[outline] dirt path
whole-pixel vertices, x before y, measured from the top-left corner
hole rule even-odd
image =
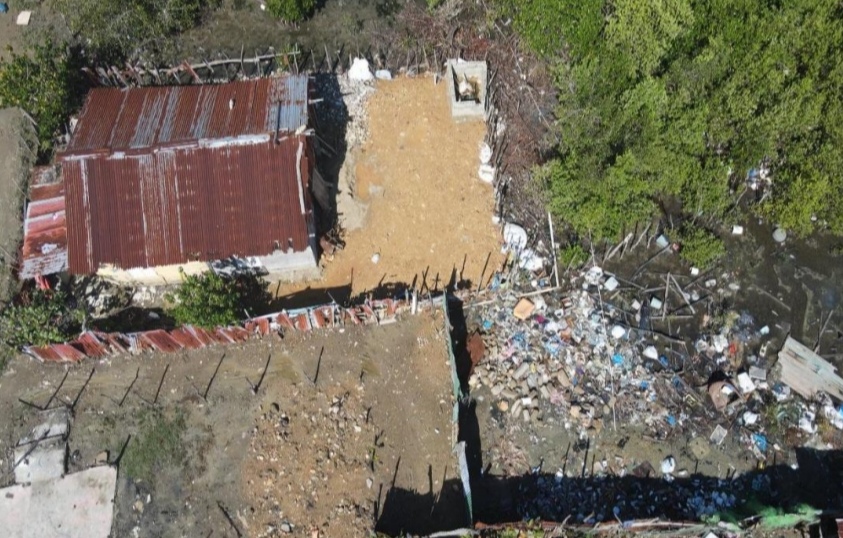
[[[377,518],[390,529],[406,518],[407,505],[432,512],[435,497],[451,508],[432,513],[440,528],[463,524],[461,493],[453,488],[455,475],[451,450],[451,399],[441,314],[412,317],[387,326],[289,336],[179,354],[150,354],[84,363],[71,369],[51,407],[74,401],[93,368],[97,369],[76,407],[69,440],[69,471],[90,467],[99,453],[106,449],[113,463],[131,434],[120,468],[114,536],[208,536],[236,536],[220,507],[228,511],[243,536],[280,536],[285,525],[291,525],[294,535],[336,537],[367,535]],[[0,379],[0,461],[4,485],[10,481],[12,444],[37,423],[42,414],[17,398],[43,406],[61,382],[66,369],[21,358],[11,362]],[[273,357],[257,398],[250,391],[250,383],[257,383],[269,355]],[[216,368],[220,371],[208,389]],[[132,385],[123,405],[118,405]]]
[[[484,280],[488,279],[500,262],[498,229],[493,225],[493,188],[477,179],[478,155],[485,131],[483,122],[454,123],[450,115],[444,84],[434,85],[430,77],[377,82],[377,90],[367,103],[369,141],[346,160],[355,166],[355,197],[368,206],[364,227],[349,232],[346,237],[347,247],[328,262],[321,281],[278,288],[281,296],[308,288],[333,288],[350,286],[352,296],[390,283],[421,284],[425,273],[428,287],[442,289],[451,279],[476,286],[488,259]],[[380,255],[377,264],[371,260],[374,254]]]

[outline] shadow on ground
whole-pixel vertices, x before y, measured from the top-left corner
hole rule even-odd
[[[797,468],[772,462],[767,468],[724,479],[700,474],[666,478],[649,464],[641,464],[626,476],[605,475],[587,476],[586,469],[563,469],[559,474],[541,468],[525,469],[522,476],[496,476],[484,473],[479,428],[474,402],[467,398],[459,405],[459,441],[465,441],[473,507],[473,521],[469,521],[468,511],[459,479],[445,485],[459,492],[450,498],[453,504],[444,508],[431,495],[392,488],[387,493],[387,499],[379,513],[377,530],[392,535],[402,533],[423,534],[469,526],[476,522],[488,524],[507,523],[536,519],[548,521],[591,524],[657,518],[674,521],[703,521],[713,517],[723,521],[749,523],[759,514],[794,513],[803,505],[827,512],[838,512],[843,506],[843,450],[823,451],[803,447],[796,449]],[[465,394],[471,369],[470,357],[466,348],[467,330],[461,302],[451,296],[448,303],[452,338],[460,381]],[[447,508],[450,518],[434,518],[430,514]],[[568,450],[590,450],[586,444]]]

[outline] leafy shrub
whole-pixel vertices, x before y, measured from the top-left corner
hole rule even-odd
[[[559,253],[559,264],[564,267],[576,267],[581,265],[588,261],[590,255],[578,242],[573,244],[570,244],[563,248]]]
[[[52,5],[63,17],[70,29],[85,44],[99,54],[114,55],[118,57],[135,55],[140,51],[153,46],[162,46],[166,39],[195,26],[199,21],[204,11],[219,4],[218,0],[208,2],[201,0],[53,0]]]
[[[48,156],[54,139],[69,116],[75,106],[74,97],[80,78],[78,72],[71,67],[68,53],[49,42],[34,47],[30,54],[19,54],[12,52],[10,60],[0,62],[0,107],[18,106],[32,116],[36,123],[42,157]]]
[[[303,20],[311,15],[316,5],[316,0],[266,0],[266,8],[269,13],[274,16],[288,22],[298,22]]]
[[[725,247],[723,241],[716,235],[704,228],[693,226],[689,224],[682,227],[677,235],[677,239],[681,246],[680,256],[698,268],[705,269],[725,254]]]
[[[0,337],[5,345],[18,349],[31,345],[38,346],[63,342],[79,334],[84,316],[84,311],[71,306],[68,296],[63,291],[44,291],[37,289],[30,294],[24,294],[18,299],[18,303],[7,307],[0,315]]]
[[[235,278],[229,278],[210,271],[197,275],[183,275],[184,279],[182,285],[175,291],[165,298],[174,305],[169,312],[177,323],[193,325],[206,328],[231,325],[244,317],[246,311],[253,312],[263,308],[270,302],[264,281],[253,276],[242,276]]]

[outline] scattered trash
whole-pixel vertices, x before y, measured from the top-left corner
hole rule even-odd
[[[526,298],[522,298],[516,305],[513,310],[513,314],[517,319],[525,320],[531,316],[535,308],[535,306],[533,302]]]
[[[735,235],[743,235],[744,231],[744,227],[739,225],[734,225],[732,229],[732,234]]]
[[[617,279],[613,276],[612,276],[604,282],[603,286],[605,290],[610,292],[616,290],[619,285],[619,283]]]
[[[24,10],[19,13],[16,20],[16,24],[20,26],[28,26],[30,23],[32,11],[28,10]]]
[[[661,472],[664,474],[670,474],[674,472],[676,466],[676,462],[674,456],[669,456],[662,460],[661,465]]]
[[[669,241],[665,235],[660,235],[656,238],[656,242],[657,246],[661,248],[665,248],[669,245]]]
[[[719,446],[725,439],[728,433],[727,430],[718,424],[715,428],[710,437],[710,441],[714,444]]]
[[[526,246],[528,242],[528,237],[524,228],[516,224],[510,223],[505,223],[503,231],[503,240],[504,244],[503,251],[505,252],[508,250],[517,252],[523,250]]]
[[[782,243],[786,240],[787,236],[787,235],[786,231],[780,228],[776,228],[773,233],[773,237],[774,241],[778,243]]]
[[[380,254],[378,253],[376,253],[372,255],[371,259],[372,263],[377,264],[380,260]]]
[[[375,78],[376,78],[380,80],[392,80],[393,78],[391,72],[387,69],[381,69],[375,71]]]

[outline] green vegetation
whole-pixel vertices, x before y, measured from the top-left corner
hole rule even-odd
[[[706,269],[725,254],[725,246],[722,240],[715,234],[701,227],[694,226],[690,224],[686,224],[677,231],[676,238],[677,242],[681,245],[680,256],[693,265],[701,269]]]
[[[183,275],[183,283],[176,291],[166,296],[167,301],[175,305],[168,311],[177,323],[193,325],[206,328],[231,325],[242,319],[247,311],[254,313],[265,308],[269,301],[269,297],[264,280],[250,276],[230,278],[219,275],[211,271],[195,275]]]
[[[558,262],[563,268],[572,267],[577,267],[587,262],[591,255],[578,243],[574,243],[566,246],[560,250]]]
[[[801,524],[809,524],[818,521],[821,511],[806,504],[801,504],[788,508],[769,506],[757,499],[753,498],[735,508],[704,518],[704,522],[710,525],[724,524],[739,525],[748,520],[757,521],[757,528],[768,530],[791,528]]]
[[[118,58],[136,56],[143,52],[150,52],[166,45],[166,40],[196,25],[205,11],[219,5],[219,0],[206,1],[200,0],[52,0],[51,5],[63,17],[72,33],[98,55]]]
[[[29,345],[37,346],[63,342],[78,335],[84,319],[84,312],[80,309],[70,306],[70,301],[67,295],[60,291],[49,292],[36,289],[30,294],[20,294],[17,303],[9,306],[0,313],[0,333],[3,345],[17,350]]]
[[[9,61],[0,61],[0,107],[17,106],[27,112],[37,124],[37,129],[42,159],[49,157],[55,136],[60,134],[61,128],[80,101],[81,74],[74,64],[68,51],[47,42],[32,49],[31,54],[17,54],[13,52]]]
[[[139,431],[130,441],[122,460],[121,467],[121,472],[132,478],[152,482],[161,470],[170,467],[181,465],[184,461],[184,452],[182,436],[186,428],[185,417],[180,413],[170,417],[158,410],[144,410],[139,419]]]
[[[315,8],[316,4],[316,0],[266,0],[266,8],[269,13],[274,16],[288,22],[298,22],[310,16]]]
[[[582,237],[616,242],[624,229],[659,213],[663,204],[681,208],[682,214],[715,223],[732,207],[748,170],[768,162],[772,176],[772,193],[756,211],[799,235],[821,228],[843,235],[843,136],[843,8],[839,3],[822,0],[765,1],[761,0],[664,1],[608,0],[497,0],[500,16],[513,18],[513,26],[537,53],[550,62],[559,94],[557,117],[560,142],[556,158],[543,166],[538,175],[550,192],[550,209]]]

